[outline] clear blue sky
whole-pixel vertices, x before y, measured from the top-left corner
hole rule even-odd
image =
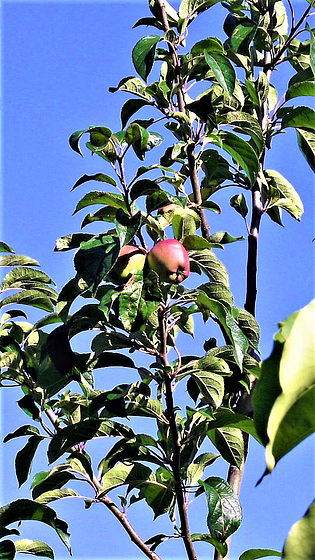
[[[70,189],[81,175],[110,171],[101,160],[86,153],[82,159],[68,147],[68,138],[72,132],[93,125],[105,125],[116,131],[120,126],[120,108],[127,96],[108,93],[108,87],[116,85],[122,77],[134,74],[130,52],[137,40],[147,32],[145,28],[132,29],[133,22],[149,13],[146,0],[118,2],[13,2],[6,0],[2,6],[2,31],[3,112],[2,129],[3,189],[2,236],[18,253],[27,254],[39,260],[43,269],[53,277],[59,289],[73,276],[72,253],[53,254],[54,242],[59,237],[79,230],[84,213],[71,217],[75,204],[84,193],[95,188],[91,182],[70,194]],[[261,349],[263,359],[269,355],[277,323],[310,301],[313,296],[312,246],[313,196],[314,177],[296,146],[294,131],[276,138],[277,150],[268,156],[268,167],[282,173],[297,189],[306,208],[300,224],[284,214],[284,229],[265,219],[262,225],[259,255],[259,299],[257,317],[262,329]],[[264,469],[264,450],[252,443],[241,495],[244,514],[243,525],[233,538],[232,560],[247,548],[274,548],[280,551],[289,528],[304,513],[312,499],[313,489],[312,444],[309,439],[279,463],[274,472],[256,489],[255,484]],[[53,505],[61,518],[69,522],[74,558],[142,558],[107,510],[99,505],[86,512],[80,502],[65,501]],[[246,259],[246,242],[229,246],[218,254],[228,269],[236,304],[242,307],[244,299],[244,271]],[[18,491],[13,472],[14,453],[23,445],[21,441],[6,443],[3,456],[2,477],[3,481],[2,504],[20,497],[29,497],[29,481]],[[215,199],[223,208],[222,216],[210,215],[211,231],[226,230],[235,236],[246,235],[242,220],[229,206],[228,201],[233,192],[226,189]],[[16,407],[17,393],[6,391],[2,397],[3,435],[28,420]],[[223,37],[218,9],[214,8],[199,18],[199,26],[192,27],[192,42],[207,36]],[[151,514],[140,504],[130,511],[130,519],[146,538],[165,529],[164,519],[160,518],[151,526]],[[67,556],[65,550],[49,529],[25,523],[21,536],[42,539],[54,546],[58,560]],[[206,531],[204,503],[199,499],[191,506],[193,531]],[[291,68],[285,69],[282,76],[281,69],[273,76],[280,94],[284,92]],[[91,444],[95,454],[95,463],[105,455],[107,443]],[[176,549],[170,543],[158,549],[162,557],[176,557]],[[35,464],[33,471],[48,469],[43,455]],[[211,557],[210,545],[200,545],[200,557]],[[219,465],[206,474],[225,475],[225,468]],[[307,3],[294,1],[298,14]],[[117,382],[106,378],[106,384],[111,387]],[[184,555],[177,552],[178,560]]]

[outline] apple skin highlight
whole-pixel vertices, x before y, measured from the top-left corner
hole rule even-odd
[[[149,252],[147,256],[148,267],[159,275],[161,281],[176,284],[178,284],[187,279],[190,273],[189,257],[185,248],[181,242],[175,239],[166,239],[158,242]]]

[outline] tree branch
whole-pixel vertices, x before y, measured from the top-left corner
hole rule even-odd
[[[174,410],[174,403],[172,387],[172,378],[166,371],[165,376],[165,394],[167,414],[169,422],[173,445],[173,453],[170,462],[174,477],[175,495],[176,493],[178,511],[181,525],[181,534],[187,554],[188,560],[198,560],[196,555],[191,537],[187,512],[187,506],[185,500],[181,476],[181,464],[180,460],[181,448],[181,443],[176,422],[176,418]],[[167,353],[167,338],[166,317],[164,309],[160,309],[159,316],[159,322],[161,343],[160,358],[165,368],[168,366]]]
[[[99,499],[99,502],[103,503],[112,513],[116,518],[125,530],[129,536],[132,542],[143,552],[145,556],[151,560],[161,560],[160,556],[151,550],[149,546],[145,544],[145,543],[137,533],[128,520],[126,516],[111,499],[108,495],[104,495],[103,497]],[[58,418],[52,409],[48,409],[44,412],[54,427],[58,429]],[[96,477],[93,477],[93,480],[87,480],[94,489],[96,493],[102,490],[102,488],[99,482]],[[73,447],[72,451],[77,451],[77,449]]]

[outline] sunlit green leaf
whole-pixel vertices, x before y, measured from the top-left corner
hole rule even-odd
[[[54,559],[54,553],[51,547],[45,543],[41,541],[32,540],[28,539],[23,539],[15,541],[15,545],[16,551],[22,553],[26,554],[30,554],[34,556],[39,556]]]
[[[222,55],[212,52],[211,54],[205,50],[204,53],[205,59],[214,74],[214,75],[218,82],[230,97],[234,94],[235,84],[236,77],[234,68],[228,59]]]
[[[132,54],[132,59],[136,70],[142,79],[146,80],[151,71],[154,61],[155,52],[155,48],[157,44],[160,40],[160,36],[155,35],[151,35],[142,38],[139,40],[133,49]]]
[[[268,471],[271,471],[281,458],[315,430],[314,414],[313,408],[315,396],[315,368],[313,346],[312,327],[314,319],[315,300],[304,308],[288,317],[280,326],[280,330],[275,336],[274,348],[270,357],[262,363],[261,376],[254,393],[254,419],[258,433],[266,445],[266,459]]]
[[[88,206],[96,204],[105,204],[114,208],[119,208],[126,209],[125,203],[123,198],[120,194],[109,193],[97,191],[92,191],[86,194],[78,203],[73,213],[74,214],[80,210]]]
[[[138,487],[142,484],[149,478],[152,471],[149,467],[136,463],[120,463],[103,474],[102,479],[102,491],[98,497],[100,498],[114,488],[126,484]]]
[[[252,185],[257,176],[259,169],[259,161],[256,153],[249,143],[233,133],[228,131],[220,130],[219,136],[212,136],[210,140],[230,154],[236,162],[238,164],[244,169]]]
[[[17,303],[34,307],[50,312],[54,310],[54,306],[50,298],[40,291],[33,289],[28,289],[12,295],[5,298],[0,302],[0,307]]]
[[[240,468],[244,457],[244,442],[241,430],[234,427],[225,427],[213,429],[212,430],[210,422],[210,428],[208,435],[210,439],[224,459],[230,464]]]
[[[36,269],[29,268],[25,266],[26,267],[18,267],[11,270],[4,278],[1,285],[1,290],[12,289],[22,289],[27,287],[27,283],[39,283],[39,285],[42,283],[52,283],[51,279],[48,275],[41,271]]]
[[[8,255],[5,255],[1,257],[0,258],[0,266],[6,267],[7,266],[40,266],[38,262],[36,260],[24,255],[12,254]]]
[[[286,112],[282,119],[282,129],[289,127],[300,128],[304,128],[308,129],[313,130],[315,129],[315,113],[314,109],[303,106],[292,108],[287,112]]]
[[[315,502],[313,502],[303,517],[291,527],[291,528],[285,543],[282,556],[286,560],[303,560],[307,559],[310,560],[315,557],[315,544],[314,540],[315,524]]]
[[[222,557],[226,556],[227,552],[227,545],[226,543],[222,543],[217,539],[213,538],[210,534],[206,534],[195,533],[191,534],[192,542],[206,542],[214,546],[221,555]]]

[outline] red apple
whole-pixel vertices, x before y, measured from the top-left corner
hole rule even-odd
[[[137,270],[141,270],[143,269],[146,257],[146,250],[140,247],[132,245],[126,245],[120,250],[118,258],[114,266],[108,275],[108,279],[113,282],[117,284],[123,284],[127,282],[132,275],[132,271]]]
[[[158,242],[149,252],[147,256],[147,261],[150,269],[155,271],[160,277],[161,281],[177,284],[185,280],[190,275],[189,257],[185,248],[180,241],[173,239],[167,239]]]

